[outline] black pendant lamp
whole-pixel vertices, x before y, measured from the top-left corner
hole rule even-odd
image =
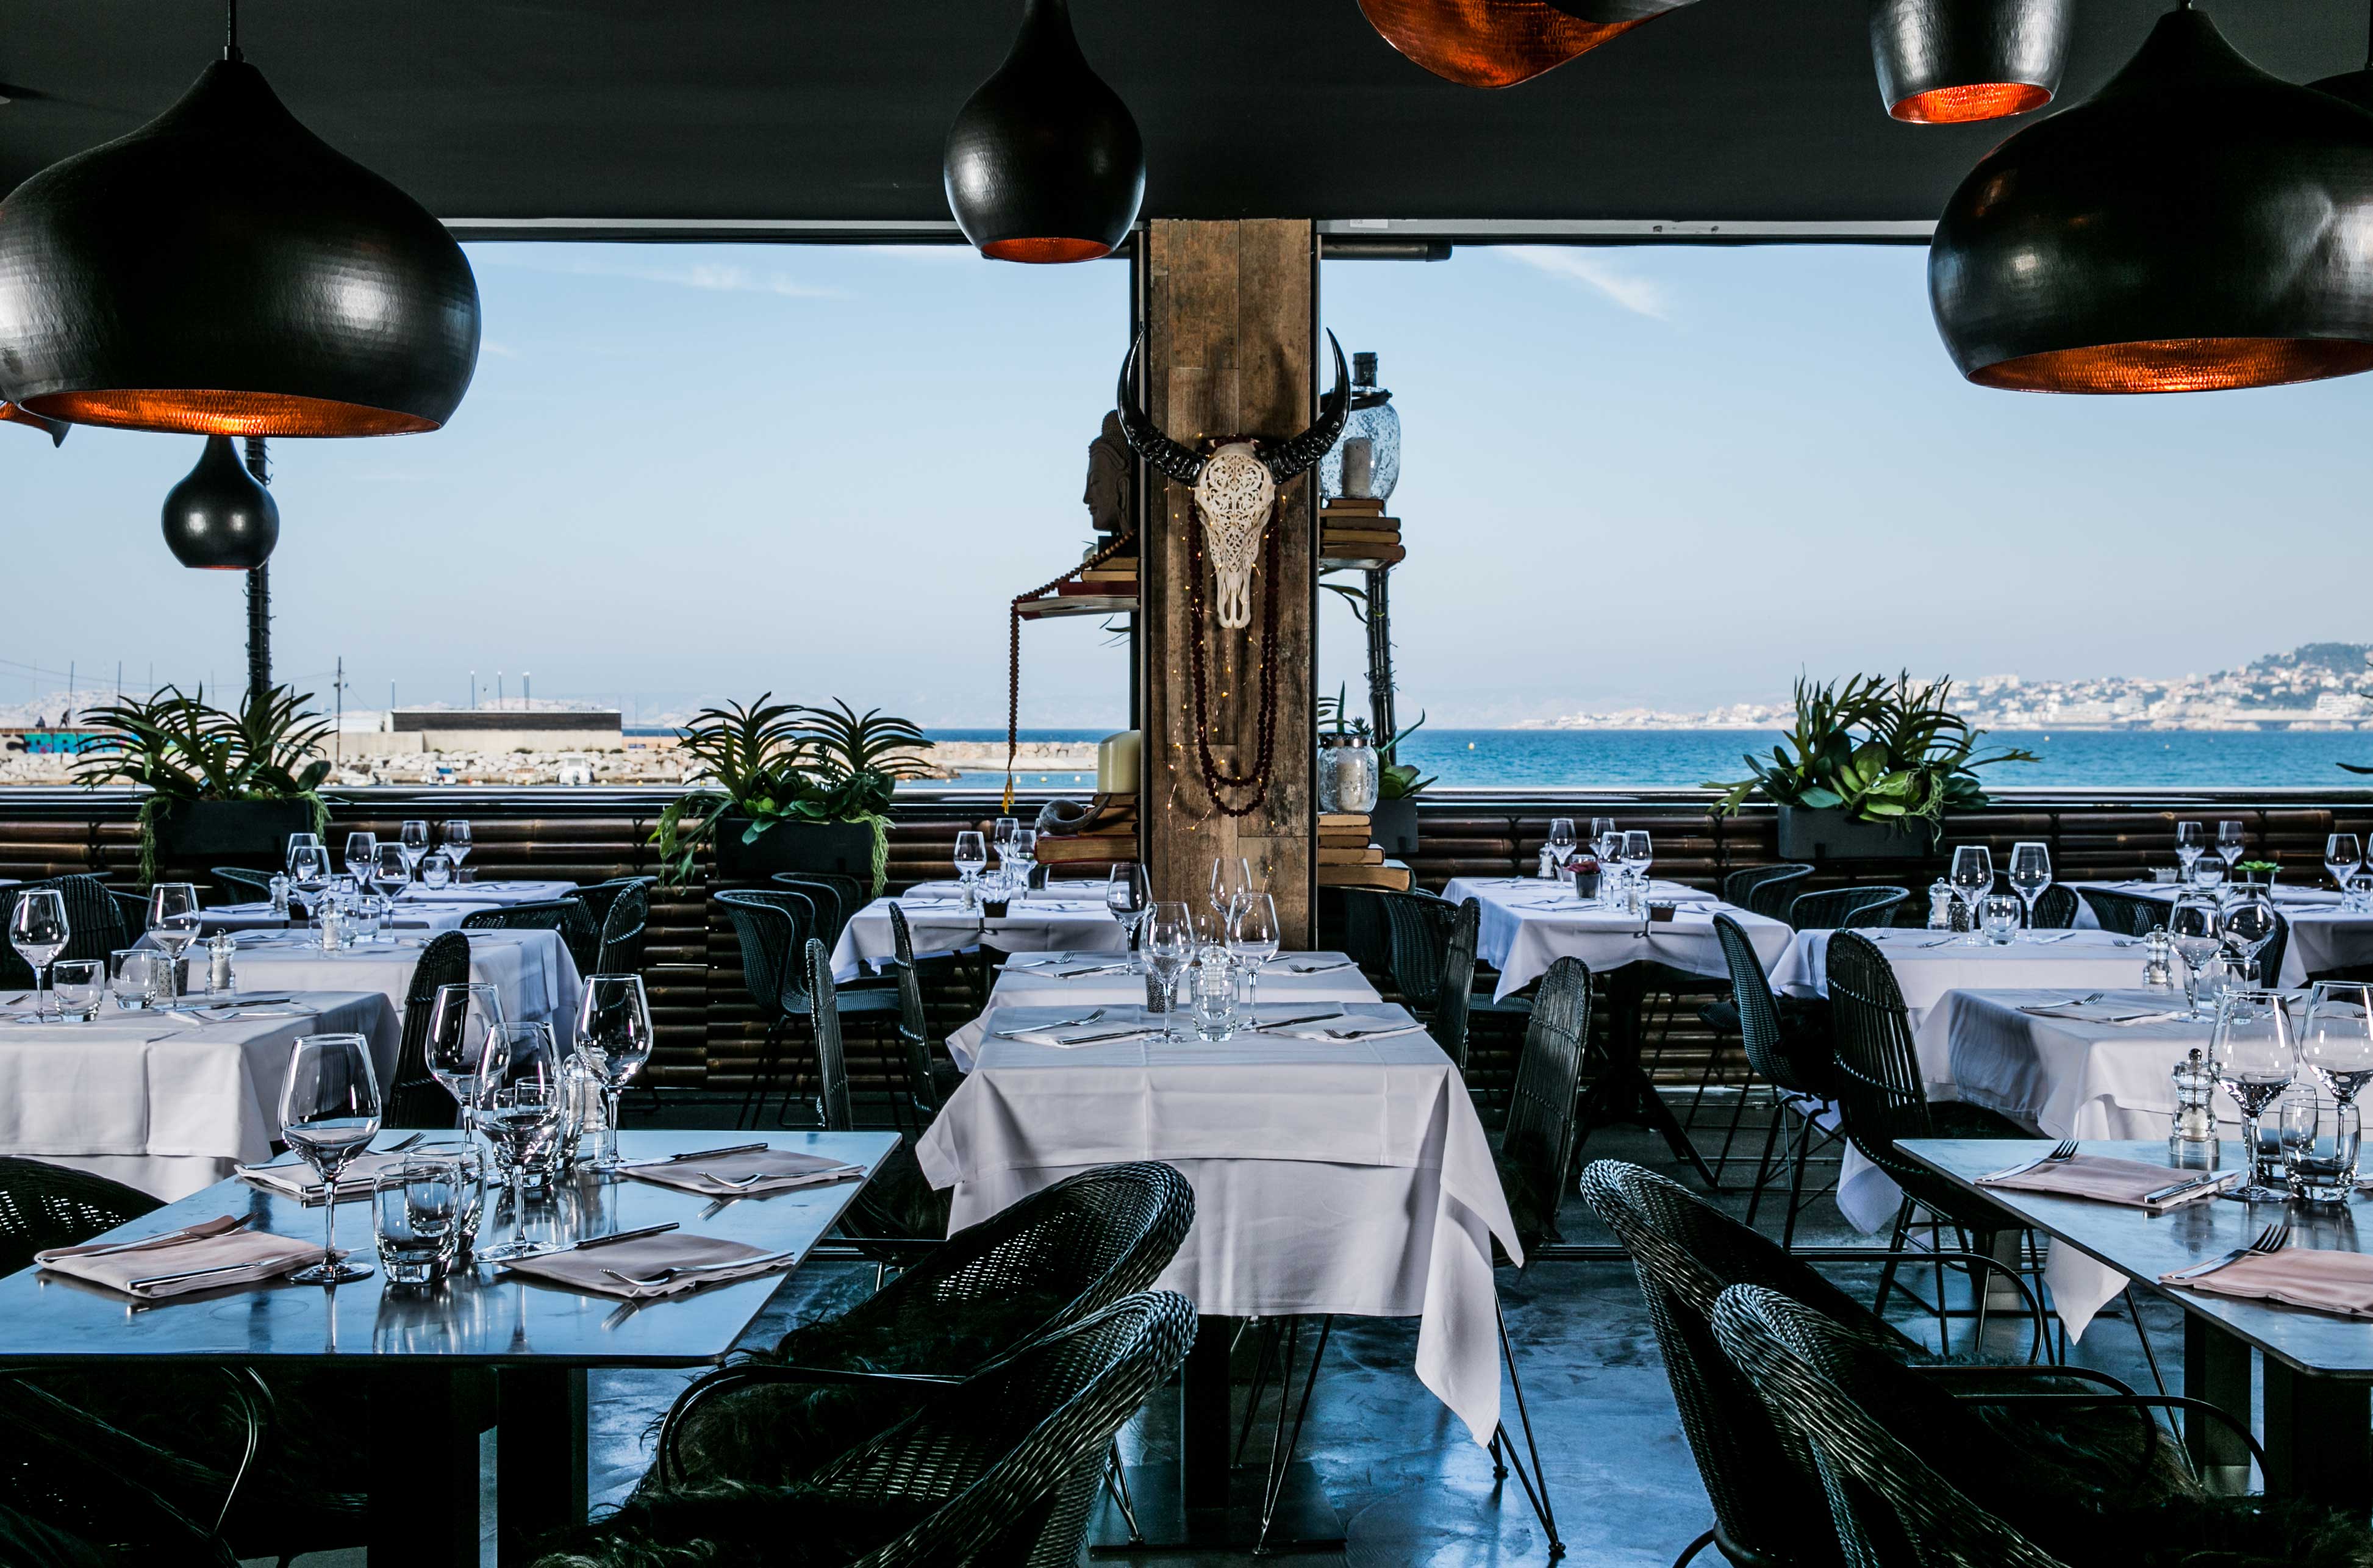
[[[399,434],[438,429],[458,406],[473,373],[480,340],[480,303],[470,266],[444,227],[398,188],[329,147],[292,116],[237,47],[235,0],[229,44],[176,104],[137,131],[36,173],[0,203],[0,358],[13,400],[42,417],[146,430],[318,437]]]
[[[1888,112],[1896,120],[1917,123],[1953,123],[2008,117],[2041,108],[2056,94],[2064,62],[2075,0],[1871,0],[1870,34],[1878,83]]]
[[[199,462],[167,496],[162,513],[163,532],[170,549],[184,567],[203,569],[251,570],[265,564],[276,543],[279,528],[276,503],[241,460],[230,438],[217,435],[206,438]]]
[[[1931,243],[1929,287],[1939,333],[1964,376],[1981,385],[2016,390],[2106,393],[2202,391],[2299,382],[2373,369],[2373,114],[2268,75],[2242,57],[2189,2],[2160,19],[2134,58],[2091,99],[2019,131],[1981,162],[1952,196]]]
[[[1123,240],[1135,220],[1143,193],[1145,169],[1140,134],[1125,102],[1089,68],[1073,34],[1065,0],[1026,0],[1023,27],[1004,64],[968,99],[951,128],[943,155],[947,201],[964,234],[986,257],[1026,263],[1070,263],[1107,256]]]
[[[2362,109],[2373,111],[2373,23],[2368,23],[2367,65],[2362,69],[2320,79],[2310,84],[2313,88],[2342,99]]]
[[[6,400],[0,400],[0,422],[17,423],[41,430],[50,435],[54,446],[62,443],[69,427],[64,422],[43,418]]]
[[[1688,4],[1692,0],[1357,0],[1363,16],[1387,43],[1427,71],[1459,85],[1485,88],[1508,88],[1530,79],[1607,42],[1645,21]]]

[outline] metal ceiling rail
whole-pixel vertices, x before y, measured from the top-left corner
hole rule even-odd
[[[1934,220],[1426,219],[1329,218],[1315,220],[1324,256],[1421,260],[1442,258],[1450,245],[1534,244],[1615,245],[1657,243],[1853,243],[1928,244],[1935,229]],[[463,240],[594,240],[644,242],[774,242],[897,244],[962,244],[964,237],[952,220],[871,219],[604,218],[556,217],[455,217],[443,220],[449,230]]]

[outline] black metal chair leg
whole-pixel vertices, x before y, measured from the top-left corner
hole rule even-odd
[[[1874,1315],[1884,1318],[1888,1297],[1894,1287],[1895,1276],[1906,1242],[1912,1208],[1911,1199],[1908,1196],[1901,1200],[1887,1250],[1887,1258],[1873,1305]]]
[[[1792,1250],[1794,1234],[1803,1204],[1803,1180],[1817,1125],[1811,1116],[1803,1117],[1796,1137],[1792,1141],[1791,1175],[1787,1213],[1783,1223],[1783,1250]]]
[[[1760,1202],[1770,1180],[1771,1157],[1779,1129],[1785,1114],[1775,1094],[1762,1152],[1758,1163],[1745,1223],[1751,1229],[1756,1223]],[[1746,1095],[1742,1091],[1741,1098],[1742,1107]],[[1727,1158],[1727,1143],[1725,1143],[1724,1162]]]
[[[1674,1568],[1685,1568],[1696,1556],[1715,1540],[1716,1533],[1714,1529],[1709,1528],[1692,1540],[1675,1561]]]
[[[1558,1530],[1547,1484],[1546,1472],[1542,1467],[1504,1320],[1495,1292],[1495,1315],[1501,1344],[1531,1463],[1531,1474],[1528,1478],[1523,1464],[1516,1459],[1512,1443],[1507,1449],[1507,1457],[1548,1537],[1549,1545],[1549,1559],[1553,1562],[1562,1558],[1566,1550]],[[1503,1424],[1498,1435],[1505,1435]],[[1539,1490],[1534,1490],[1537,1477]]]
[[[1125,1469],[1116,1437],[1110,1445],[1105,1480],[1106,1489],[1119,1511],[1128,1532],[1128,1546],[1142,1547],[1146,1544],[1128,1490]]]

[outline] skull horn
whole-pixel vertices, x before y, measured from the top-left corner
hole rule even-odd
[[[1141,332],[1126,356],[1116,389],[1116,412],[1124,436],[1130,450],[1158,471],[1182,485],[1193,486],[1201,475],[1207,460],[1164,435],[1138,404],[1133,390],[1138,356],[1143,338]]]
[[[62,444],[69,427],[66,422],[47,418],[6,400],[0,400],[0,422],[14,422],[27,425],[50,434],[53,446]]]
[[[1327,334],[1332,346],[1336,371],[1335,387],[1323,403],[1317,422],[1299,435],[1279,445],[1274,451],[1265,454],[1263,461],[1275,480],[1280,485],[1315,465],[1341,437],[1350,411],[1350,384],[1344,356],[1331,329]]]

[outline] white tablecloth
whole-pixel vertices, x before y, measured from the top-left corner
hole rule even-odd
[[[1006,952],[1121,952],[1127,948],[1126,934],[1104,902],[1102,883],[1066,883],[1060,886],[1079,892],[1035,890],[1011,903],[1007,916],[992,919],[977,909],[966,911],[953,884],[921,884],[894,900],[904,908],[918,956],[958,951],[985,943]],[[833,954],[835,980],[844,982],[857,978],[865,967],[895,957],[887,898],[873,900],[849,919]]]
[[[1026,966],[1020,962],[1003,966],[989,999],[989,1009],[1030,1005],[1062,1007],[1070,1017],[1102,1007],[1137,1006],[1145,1000],[1147,977],[1117,973],[1084,975],[1066,979],[1050,971],[1066,966],[1062,962],[1046,964],[1035,954]],[[1382,1000],[1356,965],[1341,953],[1312,952],[1283,954],[1262,970],[1257,993],[1259,1003],[1313,1001],[1374,1003]],[[987,1024],[986,1015],[965,1024],[945,1040],[952,1058],[961,1071],[971,1072]],[[1074,960],[1089,965],[1119,961],[1120,955],[1109,953],[1044,954],[1049,960]],[[1292,972],[1301,965],[1326,966],[1307,975]]]
[[[305,929],[310,923],[302,912],[292,917],[274,914],[268,902],[259,901],[206,907],[203,912],[201,933],[210,936],[221,930],[241,931]],[[430,901],[406,898],[398,902],[390,922],[395,930],[441,931],[459,928],[465,918],[490,907],[485,902]]]
[[[232,1164],[265,1159],[279,1128],[278,1103],[291,1042],[300,1035],[356,1031],[368,1036],[383,1089],[392,1074],[400,1039],[398,1021],[385,996],[374,990],[297,994],[290,1004],[259,1004],[262,1011],[317,1010],[314,1014],[193,1024],[159,1012],[118,1011],[110,1005],[89,1024],[0,1023],[0,1152],[93,1171],[170,1201],[193,1193],[230,1175]]]
[[[1331,1044],[1269,1037],[1174,1046],[1144,1041],[1059,1049],[994,1039],[918,1146],[922,1167],[935,1186],[953,1188],[953,1228],[973,1223],[1078,1170],[1116,1162],[1161,1159],[1179,1168],[1196,1191],[1194,1228],[1158,1286],[1186,1293],[1205,1314],[1420,1316],[1416,1373],[1483,1443],[1498,1427],[1500,1385],[1491,1239],[1521,1257],[1485,1134],[1455,1068],[1421,1032],[1360,1043]]]
[[[308,932],[293,931],[241,934],[234,960],[235,975],[241,990],[376,990],[386,996],[400,1020],[404,998],[428,936],[399,932],[395,939],[326,954]],[[552,1023],[565,1038],[572,1027],[580,982],[574,963],[555,930],[470,930],[471,979],[497,987],[507,1021]],[[192,971],[202,981],[205,959],[201,950],[192,949]]]
[[[478,881],[451,883],[442,889],[431,890],[418,883],[399,896],[403,900],[433,903],[452,902],[507,905],[554,901],[578,893],[579,884],[569,881],[549,880]]]
[[[1674,920],[1647,922],[1644,941],[1640,919],[1597,907],[1539,879],[1458,878],[1448,883],[1444,895],[1454,903],[1474,897],[1480,906],[1478,955],[1500,972],[1495,999],[1504,999],[1541,977],[1559,957],[1578,956],[1596,974],[1648,960],[1699,976],[1727,977],[1728,967],[1712,924],[1714,913],[1726,913],[1743,927],[1767,971],[1787,953],[1792,933],[1785,924],[1721,902],[1715,895],[1673,883],[1653,883],[1651,898],[1679,903]]]
[[[2274,900],[2290,925],[2290,935],[2277,985],[2289,989],[2305,985],[2309,975],[2346,966],[2373,964],[2373,913],[2342,911],[2339,893],[2328,890],[2285,887],[2277,883]],[[2180,888],[2173,884],[2122,883],[2075,883],[2072,888],[2097,887],[2171,906]],[[2098,930],[2098,921],[2089,906],[2080,902],[2078,927]]]

